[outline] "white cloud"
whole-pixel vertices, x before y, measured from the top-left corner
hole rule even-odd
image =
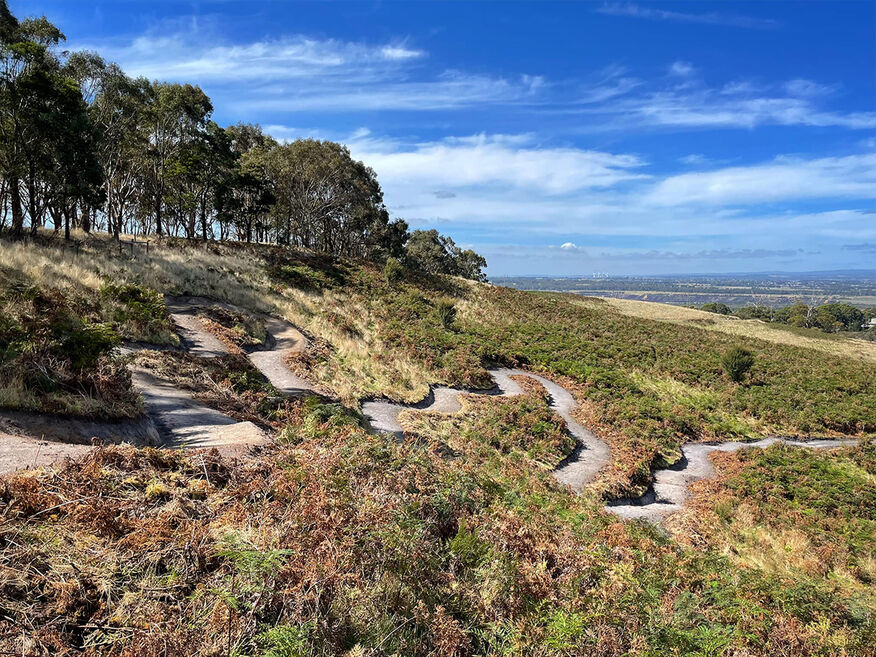
[[[392,60],[403,60],[414,59],[422,57],[426,54],[423,51],[411,49],[404,46],[385,46],[381,49],[381,53],[385,59]]]
[[[169,81],[189,82],[204,86],[210,94],[224,99],[223,107],[239,114],[263,110],[284,111],[431,110],[492,103],[510,103],[533,98],[548,86],[543,76],[524,74],[507,77],[469,74],[455,70],[415,77],[414,68],[428,53],[399,42],[373,44],[291,34],[277,39],[230,44],[207,28],[192,22],[187,24],[160,25],[127,42],[115,39],[103,43],[69,44],[71,49],[97,50],[107,59],[119,63],[129,75]]]
[[[713,90],[702,89],[682,92],[672,91],[654,92],[643,97],[619,101],[610,111],[621,116],[623,121],[647,125],[669,127],[722,127],[751,128],[763,124],[781,125],[834,126],[855,129],[876,128],[876,112],[837,113],[819,109],[809,99],[786,96],[747,97],[716,94]]]
[[[744,167],[731,167],[707,172],[687,173],[667,178],[656,185],[646,198],[648,202],[658,205],[671,206],[693,203],[716,205],[742,205],[756,203],[817,198],[850,198],[855,199],[876,198],[876,153],[850,156],[807,160],[785,157],[764,164]]]
[[[378,172],[383,185],[427,185],[444,189],[487,185],[535,190],[548,195],[563,194],[590,188],[605,188],[627,181],[648,178],[637,170],[645,164],[638,156],[566,147],[541,147],[530,143],[531,136],[488,135],[482,134],[460,138],[451,138],[399,148],[399,144],[368,141],[358,143],[352,139],[350,147],[354,156],[364,161]]]
[[[806,79],[796,79],[786,82],[783,86],[789,95],[803,97],[810,97],[826,95],[832,93],[837,87],[825,85]]]
[[[369,136],[350,144],[353,155],[376,169],[392,213],[417,226],[439,225],[444,232],[475,231],[489,242],[529,244],[554,234],[553,253],[582,254],[594,236],[613,236],[651,245],[667,260],[674,254],[714,252],[714,257],[737,260],[767,258],[766,252],[813,247],[811,242],[869,243],[876,239],[873,218],[862,210],[830,208],[833,198],[847,205],[849,201],[876,197],[876,154],[812,159],[785,156],[763,163],[655,178],[637,156],[541,145],[533,135],[473,135],[414,145]],[[695,248],[686,242],[678,246],[666,245],[666,239],[696,240]],[[800,211],[799,204],[820,204],[824,211]]]
[[[68,44],[72,48],[95,49],[133,75],[201,84],[226,111],[250,117],[264,112],[434,111],[493,105],[529,105],[542,111],[589,114],[586,130],[627,129],[635,127],[692,128],[751,128],[762,124],[832,126],[860,129],[876,128],[876,112],[832,112],[820,106],[835,87],[798,77],[769,89],[741,79],[713,89],[698,81],[692,64],[681,59],[670,64],[671,84],[664,77],[649,84],[629,74],[622,66],[610,66],[594,73],[590,81],[553,82],[529,73],[499,76],[454,70],[430,73],[419,63],[428,53],[396,39],[377,44],[299,35],[233,44],[206,25],[193,21],[161,24],[130,40],[111,39],[102,43]],[[647,11],[635,5],[623,5],[625,13]]]
[[[664,10],[645,7],[631,3],[607,3],[594,11],[603,14],[653,20],[660,20],[676,22],[731,26],[754,29],[770,29],[778,27],[782,24],[777,20],[754,18],[735,14],[714,12],[706,13],[690,13]]]
[[[446,71],[435,79],[427,81],[397,81],[387,80],[370,84],[362,84],[349,80],[335,82],[323,79],[280,89],[275,93],[241,98],[231,102],[232,107],[250,110],[294,111],[317,111],[348,112],[356,110],[427,110],[450,109],[479,105],[516,102],[532,98],[538,91],[541,82],[526,75],[516,79],[509,79],[467,75],[458,71]]]
[[[718,87],[711,87],[698,80],[693,66],[687,62],[677,61],[668,67],[671,80],[655,80],[649,84],[628,75],[624,69],[610,70],[604,79],[591,85],[578,94],[578,103],[557,107],[559,112],[588,114],[592,117],[587,131],[624,130],[637,127],[690,128],[753,128],[761,125],[806,126],[833,126],[854,129],[876,129],[876,112],[838,112],[824,109],[824,102],[837,87],[802,79],[793,79],[780,84],[766,85],[748,80],[735,80]]]
[[[695,71],[694,67],[690,62],[680,61],[676,61],[669,67],[669,73],[674,76],[685,77],[692,75]]]
[[[726,84],[720,89],[719,93],[723,95],[741,95],[746,96],[758,93],[765,93],[767,89],[749,80],[736,80]]]
[[[707,163],[708,159],[704,155],[700,154],[690,154],[679,158],[679,161],[685,164],[690,165],[701,165]]]
[[[425,56],[425,52],[393,44],[370,44],[329,39],[319,39],[301,35],[291,35],[278,39],[236,44],[215,44],[217,37],[202,33],[192,27],[188,30],[163,35],[154,29],[126,44],[111,43],[97,45],[71,46],[97,49],[106,57],[119,63],[131,75],[157,79],[185,80],[199,83],[216,80],[224,82],[238,80],[258,81],[285,80],[316,76],[360,74],[379,75],[381,70],[391,70],[404,62]]]

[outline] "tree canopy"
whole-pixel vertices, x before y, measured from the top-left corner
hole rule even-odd
[[[280,144],[257,125],[240,123],[223,128],[212,120],[213,104],[199,86],[128,77],[121,68],[93,52],[60,52],[65,35],[44,17],[19,21],[9,10],[6,0],[0,0],[0,231],[8,228],[13,238],[20,238],[28,227],[34,234],[51,220],[55,231],[63,230],[68,240],[71,228],[129,234],[265,242],[304,248],[334,255],[381,260],[392,257],[420,270],[484,280],[485,258],[432,230],[409,233],[406,221],[389,216],[375,170],[354,159],[345,145],[310,138]]]

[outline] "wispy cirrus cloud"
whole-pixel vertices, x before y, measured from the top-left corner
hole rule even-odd
[[[753,29],[773,29],[781,27],[782,23],[776,20],[751,17],[737,14],[720,12],[694,13],[664,10],[631,3],[606,3],[594,10],[602,14],[642,19],[725,26]]]
[[[121,64],[129,75],[155,79],[186,80],[201,83],[208,81],[268,81],[309,78],[315,76],[345,76],[354,75],[381,76],[389,73],[401,66],[426,56],[424,51],[409,47],[402,42],[372,44],[331,39],[320,39],[304,35],[290,35],[276,39],[233,44],[215,44],[216,38],[192,28],[166,34],[155,28],[122,44],[117,41],[101,44],[73,44],[75,48],[99,50],[105,57]]]
[[[837,87],[802,78],[771,84],[760,83],[749,80],[737,80],[718,86],[708,86],[697,74],[696,68],[689,62],[675,61],[669,68],[669,79],[646,81],[631,76],[626,69],[610,69],[610,73],[579,93],[577,102],[559,107],[554,111],[585,114],[595,118],[588,128],[595,131],[628,129],[638,127],[687,129],[702,128],[737,128],[750,129],[763,125],[788,126],[837,127],[849,129],[876,129],[876,112],[838,112],[826,108],[826,104]]]
[[[536,98],[544,81],[538,77],[525,75],[514,78],[502,78],[468,74],[458,71],[448,70],[426,81],[386,79],[369,84],[360,83],[348,78],[338,81],[324,79],[305,85],[298,84],[268,89],[258,94],[231,100],[231,106],[250,110],[265,110],[279,112],[324,111],[335,112],[391,110],[415,111],[464,108],[478,105],[511,104]]]
[[[876,128],[876,112],[835,112],[826,107],[838,85],[800,78],[769,84],[740,79],[714,87],[704,83],[701,72],[692,62],[677,60],[666,65],[668,75],[646,80],[617,65],[605,67],[586,79],[557,81],[529,73],[493,75],[430,66],[428,53],[403,37],[375,43],[293,34],[271,39],[232,43],[201,22],[167,24],[159,24],[132,38],[112,38],[100,43],[70,43],[71,49],[95,49],[130,73],[154,79],[192,82],[201,85],[231,112],[242,114],[309,112],[348,113],[358,111],[430,111],[506,105],[522,106],[553,113],[582,113],[591,117],[586,129],[592,131],[644,129],[752,128],[763,125],[835,127],[863,129]]]
[[[668,177],[657,184],[645,197],[647,202],[657,205],[668,206],[696,203],[697,204],[731,206],[770,202],[818,198],[823,199],[849,198],[854,199],[876,198],[876,153],[809,159],[784,156],[763,164],[725,168],[711,171],[687,173]]]
[[[481,104],[512,103],[536,97],[546,85],[545,78],[535,75],[491,76],[450,69],[429,73],[420,69],[429,54],[400,40],[378,43],[356,42],[297,34],[269,40],[224,44],[222,38],[200,24],[172,24],[170,30],[157,26],[129,40],[112,39],[103,43],[71,43],[71,49],[97,50],[108,59],[119,63],[129,75],[168,81],[191,82],[202,86],[222,101],[229,111],[309,112],[314,111],[341,112],[384,110],[429,110],[461,108]]]

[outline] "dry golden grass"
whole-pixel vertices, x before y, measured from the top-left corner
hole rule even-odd
[[[784,329],[775,327],[758,320],[745,320],[673,305],[624,299],[606,298],[606,303],[624,315],[684,325],[695,325],[705,329],[735,335],[765,340],[774,343],[812,349],[838,356],[864,361],[876,362],[876,343],[834,336],[822,338],[800,335]],[[591,303],[583,299],[580,303]]]
[[[386,354],[386,348],[375,339],[373,314],[363,300],[339,290],[311,291],[287,287],[279,288],[267,277],[262,260],[245,251],[195,244],[185,248],[175,245],[151,244],[148,257],[139,250],[133,258],[109,248],[105,238],[89,239],[77,256],[72,249],[59,246],[0,242],[0,263],[25,274],[37,285],[55,287],[69,293],[86,290],[98,291],[105,282],[135,282],[171,295],[189,295],[209,297],[252,311],[282,317],[309,335],[327,341],[333,348],[333,357],[317,364],[309,374],[314,383],[332,392],[348,403],[355,403],[360,397],[383,394],[401,401],[417,401],[428,394],[429,374],[423,366],[401,355],[377,358],[375,354]],[[338,315],[347,318],[356,331],[337,326],[330,320]]]

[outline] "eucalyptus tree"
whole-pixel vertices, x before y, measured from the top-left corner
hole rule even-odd
[[[51,138],[54,143],[52,165],[46,176],[46,203],[58,229],[63,218],[65,239],[69,240],[71,220],[76,205],[88,208],[89,216],[93,210],[102,206],[106,198],[106,191],[104,187],[104,171],[98,155],[99,146],[102,142],[101,135],[89,116],[85,102],[74,79],[67,78],[58,87],[58,109],[52,127],[54,133]]]
[[[164,232],[164,212],[169,179],[173,177],[178,181],[180,162],[189,155],[185,152],[200,137],[212,112],[212,105],[209,98],[199,87],[187,84],[153,82],[146,89],[146,113],[145,126],[148,143],[146,153],[147,177],[143,202],[152,208],[156,232],[160,237]]]
[[[37,164],[43,163],[44,137],[40,130],[43,117],[38,112],[44,106],[50,71],[58,63],[49,48],[63,39],[63,34],[43,18],[19,22],[10,12],[5,0],[0,0],[0,174],[6,183],[11,213],[11,227],[14,237],[20,237],[23,231],[25,214],[23,198],[27,181],[35,179]],[[35,207],[35,198],[29,204]]]
[[[77,80],[91,118],[99,133],[97,155],[105,177],[104,187],[105,209],[108,231],[117,236],[122,230],[126,217],[132,212],[143,183],[142,173],[145,163],[143,156],[147,143],[146,126],[146,90],[150,84],[145,78],[131,79],[115,64],[105,62],[97,53],[77,52],[70,55],[65,65],[68,75]]]
[[[126,228],[141,227],[144,233],[184,235],[188,238],[272,241],[337,255],[380,259],[405,257],[414,266],[481,279],[485,260],[474,252],[460,250],[450,239],[437,234],[415,232],[406,251],[409,227],[402,219],[391,220],[375,171],[351,157],[349,150],[338,143],[309,139],[280,144],[256,125],[239,123],[224,129],[210,119],[213,109],[209,97],[197,86],[129,78],[120,68],[93,52],[59,53],[58,46],[65,36],[45,18],[17,20],[0,0],[0,230],[9,223],[14,236],[21,236],[27,216],[33,233],[51,216],[57,232],[63,223],[67,239],[72,227],[105,229],[116,237]]]
[[[233,183],[240,170],[240,155],[235,151],[232,136],[224,129],[214,122],[210,120],[198,145],[202,164],[197,173],[197,189],[196,196],[198,204],[201,238],[204,242],[208,240],[208,234],[212,232],[214,212],[218,211],[222,201],[219,197],[223,190]]]
[[[275,139],[265,134],[259,125],[238,123],[225,129],[232,151],[235,165],[229,175],[221,180],[214,197],[217,222],[223,239],[227,239],[233,227],[237,239],[248,242],[265,238],[268,214],[275,202],[274,183],[268,172],[269,153],[279,146]]]
[[[5,181],[12,217],[12,234],[17,237],[23,233],[25,210],[33,233],[43,224],[47,212],[53,215],[58,229],[60,216],[65,214],[71,203],[84,202],[99,204],[101,200],[96,188],[103,181],[95,154],[99,138],[89,117],[78,81],[69,76],[54,50],[65,36],[44,17],[19,21],[9,12],[5,2],[0,2],[0,174]]]
[[[480,281],[486,281],[486,276],[482,270],[487,264],[483,257],[472,250],[461,250],[450,237],[439,234],[437,230],[417,230],[412,232],[405,248],[405,262],[413,268],[432,273],[443,273]]]
[[[400,245],[406,235],[406,227],[403,223],[391,223],[383,201],[383,195],[374,171],[360,162],[354,160],[346,147],[334,142],[306,139],[278,146],[264,154],[265,170],[273,185],[276,198],[271,214],[278,242],[338,255],[369,256],[394,240]]]

